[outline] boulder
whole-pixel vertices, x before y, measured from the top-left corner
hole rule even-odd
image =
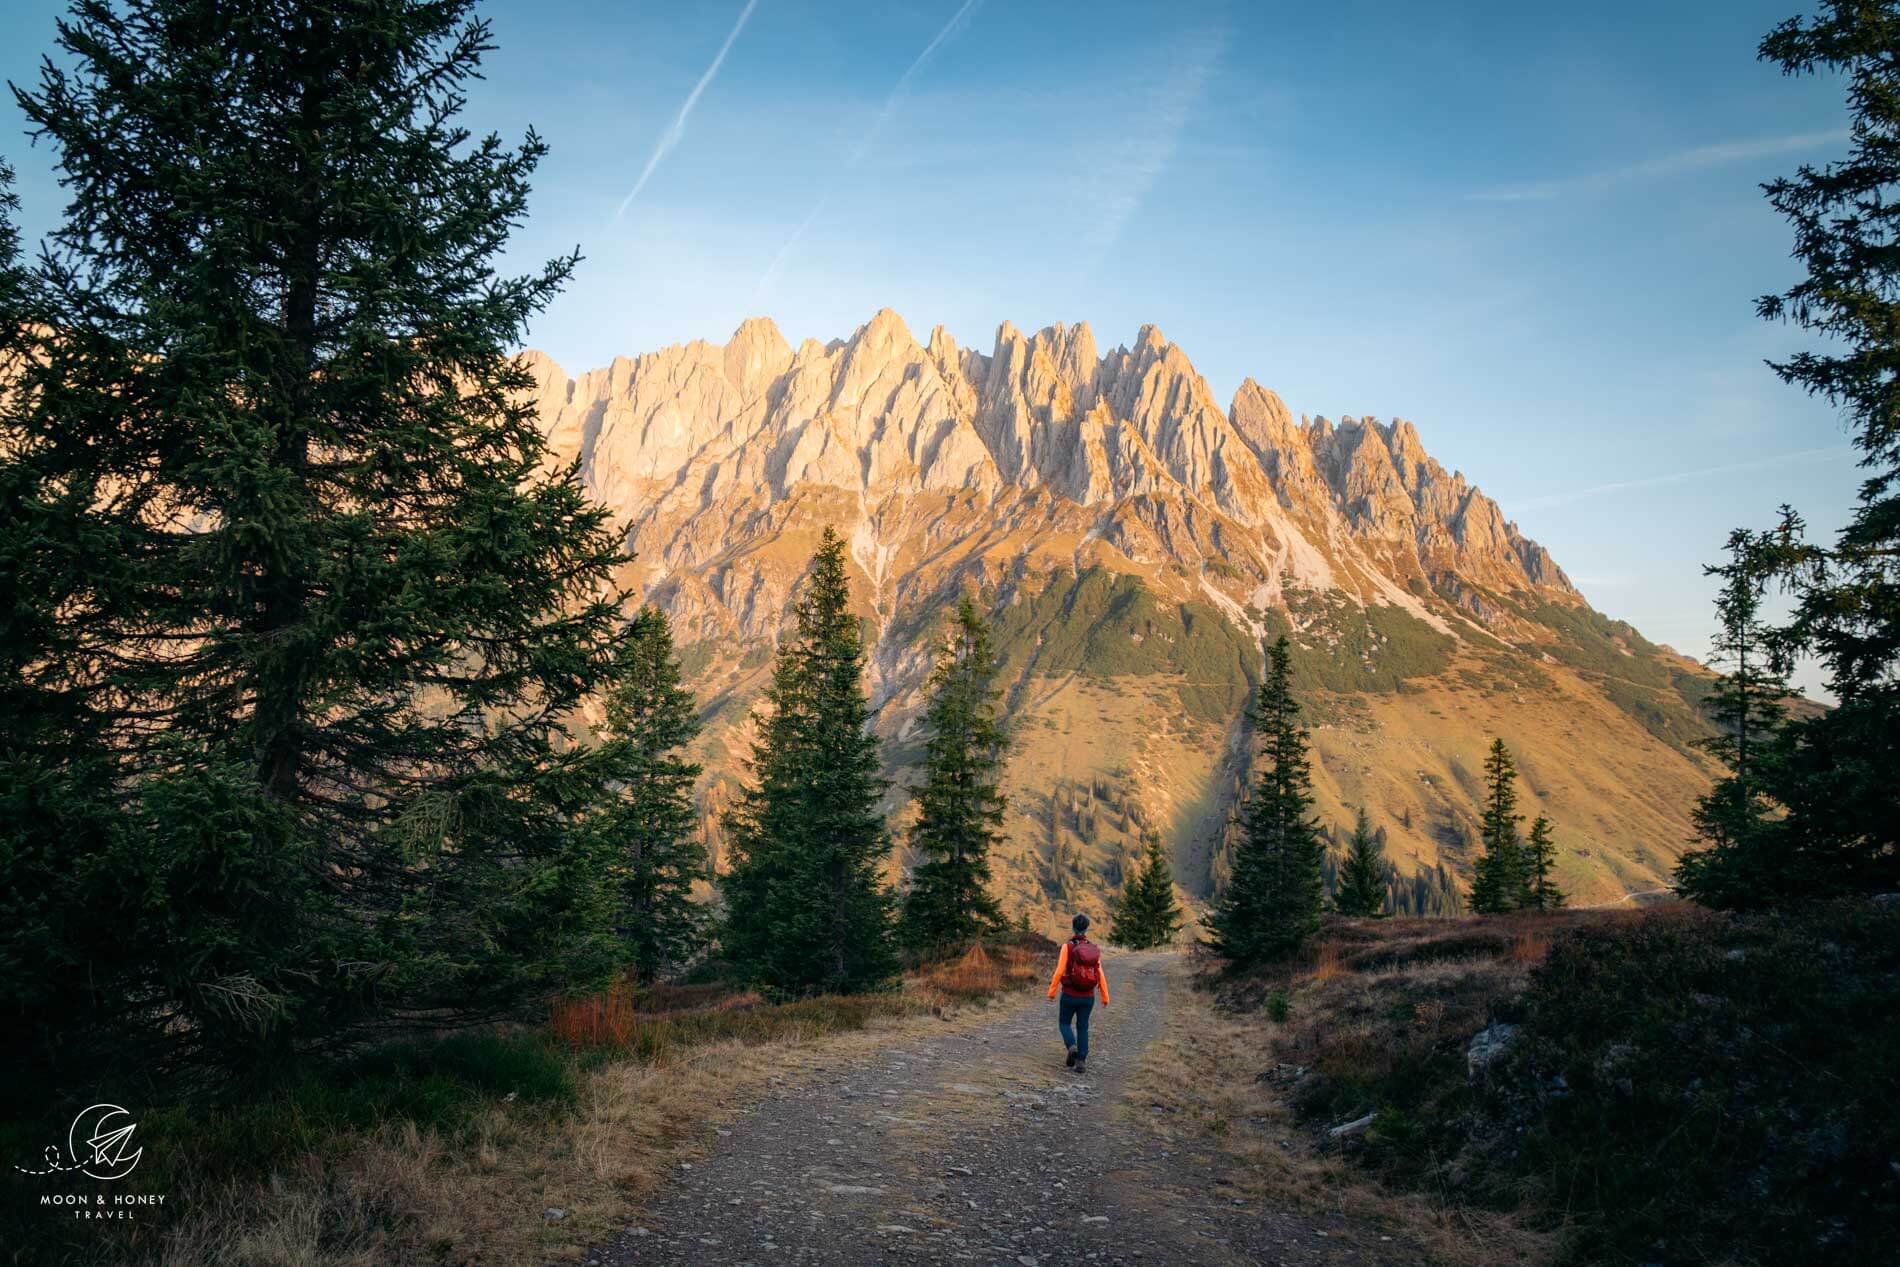
[[[1474,1036],[1467,1050],[1468,1076],[1475,1081],[1483,1078],[1491,1065],[1510,1050],[1520,1038],[1521,1026],[1498,1021],[1488,1026]]]

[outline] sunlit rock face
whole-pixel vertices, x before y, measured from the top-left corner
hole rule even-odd
[[[812,549],[827,524],[849,540],[871,648],[870,685],[893,768],[900,836],[921,695],[943,609],[964,589],[977,595],[996,623],[1016,744],[1011,763],[1012,821],[997,880],[1008,905],[1050,912],[1113,889],[1145,831],[1170,840],[1188,896],[1205,895],[1222,878],[1228,825],[1250,760],[1243,706],[1261,670],[1261,638],[1289,632],[1310,691],[1320,808],[1328,822],[1365,803],[1402,873],[1448,889],[1467,864],[1477,803],[1469,775],[1494,732],[1522,751],[1527,802],[1571,834],[1563,871],[1579,896],[1615,897],[1662,877],[1688,832],[1684,808],[1708,776],[1684,737],[1699,724],[1683,694],[1698,668],[1591,613],[1558,565],[1463,474],[1444,470],[1407,420],[1297,418],[1276,394],[1248,378],[1224,410],[1185,352],[1149,325],[1128,345],[1102,350],[1087,323],[1025,333],[1003,322],[988,353],[962,349],[939,327],[922,340],[888,308],[844,339],[791,346],[769,318],[748,319],[725,344],[680,344],[571,377],[543,353],[526,352],[553,470],[577,466],[584,487],[615,514],[636,557],[627,583],[672,615],[693,684],[708,709],[706,803],[724,803],[743,772],[749,714]]]

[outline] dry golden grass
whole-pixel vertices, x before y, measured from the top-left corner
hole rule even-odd
[[[1550,946],[1549,936],[1540,930],[1528,930],[1517,937],[1512,944],[1509,956],[1514,963],[1534,964],[1542,961],[1548,953]]]
[[[1003,991],[1028,985],[1039,977],[1052,952],[1040,939],[1026,939],[986,949],[982,943],[973,943],[961,957],[924,972],[915,984],[918,989],[941,997],[935,1004],[987,997]]]
[[[629,1045],[638,1027],[638,1017],[633,985],[622,980],[602,994],[579,998],[558,998],[551,1004],[550,1033],[573,1046]]]
[[[340,1148],[291,1156],[265,1180],[181,1194],[192,1215],[170,1240],[160,1261],[168,1267],[351,1267],[411,1263],[527,1264],[585,1257],[585,1247],[611,1235],[633,1205],[694,1148],[704,1129],[755,1098],[766,1083],[765,1062],[747,1058],[746,1044],[731,1039],[652,1062],[620,1059],[583,1073],[576,1105],[555,1109],[495,1105],[450,1133],[402,1122],[375,1128]],[[798,1071],[810,1060],[795,1038],[774,1049],[772,1064]],[[914,1012],[875,1029],[882,1033],[916,1020]]]
[[[753,995],[616,991],[555,1004],[549,1029],[577,1048],[577,1095],[571,1104],[490,1103],[453,1129],[433,1130],[398,1121],[286,1157],[264,1178],[194,1180],[186,1174],[172,1199],[191,1214],[172,1228],[161,1251],[134,1259],[170,1267],[363,1267],[449,1263],[502,1267],[584,1259],[588,1248],[611,1237],[669,1172],[708,1146],[718,1125],[761,1098],[773,1083],[792,1082],[887,1045],[897,1036],[981,1022],[980,1001],[1035,978],[1035,949],[1026,944],[971,952],[909,979],[901,993],[767,1005]]]
[[[1357,806],[1367,806],[1374,827],[1386,829],[1389,858],[1416,857],[1427,865],[1444,860],[1434,825],[1447,818],[1472,824],[1481,808],[1465,780],[1481,769],[1490,737],[1503,734],[1519,759],[1522,814],[1547,814],[1558,826],[1559,882],[1578,904],[1619,901],[1628,891],[1664,887],[1681,850],[1694,833],[1686,811],[1710,783],[1702,763],[1655,738],[1575,670],[1561,664],[1541,663],[1548,685],[1512,694],[1494,694],[1443,678],[1413,680],[1403,693],[1357,695],[1350,700],[1366,712],[1363,723],[1315,726],[1313,736],[1315,810],[1323,821],[1349,826]],[[1488,672],[1496,663],[1490,654],[1472,651],[1460,664]]]
[[[556,998],[550,1008],[549,1033],[574,1047],[647,1048],[668,1029],[687,1019],[710,1020],[766,1007],[766,1001],[759,993],[658,987],[642,989],[630,981],[620,981],[603,993],[588,996]]]
[[[1694,833],[1686,812],[1710,781],[1699,761],[1665,745],[1565,665],[1545,664],[1550,687],[1497,697],[1444,679],[1417,679],[1402,693],[1349,696],[1362,721],[1317,723],[1313,729],[1315,811],[1322,821],[1349,827],[1357,807],[1367,807],[1373,826],[1387,831],[1387,854],[1405,868],[1445,861],[1438,829],[1446,822],[1473,824],[1481,807],[1465,779],[1481,769],[1490,738],[1505,733],[1527,776],[1520,786],[1525,814],[1547,813],[1558,826],[1559,881],[1577,904],[1621,901],[1629,891],[1664,887],[1682,846]],[[1143,808],[1149,822],[1173,824],[1176,874],[1189,893],[1206,893],[1206,853],[1186,841],[1210,839],[1230,811],[1233,788],[1218,765],[1223,748],[1183,718],[1173,679],[1153,677],[1030,679],[1008,775],[1011,845],[998,852],[997,884],[1012,908],[1026,905],[1040,926],[1059,930],[1073,911],[1046,896],[1034,878],[1048,851],[1023,843],[1047,838],[1046,795],[1059,779],[1108,783]],[[1140,843],[1115,814],[1102,814],[1093,833],[1054,827],[1066,850],[1090,870],[1127,855]],[[1471,667],[1489,664],[1489,655],[1473,655]],[[1157,716],[1176,719],[1173,726],[1154,725]]]

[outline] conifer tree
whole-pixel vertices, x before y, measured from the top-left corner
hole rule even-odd
[[[1847,157],[1764,185],[1769,202],[1790,222],[1804,276],[1786,291],[1757,301],[1763,319],[1788,320],[1823,337],[1822,345],[1769,364],[1782,379],[1840,408],[1866,473],[1852,517],[1830,546],[1807,542],[1801,517],[1785,507],[1772,555],[1777,575],[1795,599],[1792,620],[1774,634],[1774,660],[1785,669],[1799,656],[1813,656],[1823,667],[1837,706],[1783,725],[1756,767],[1758,788],[1780,811],[1751,844],[1730,856],[1745,864],[1728,883],[1710,866],[1686,876],[1689,890],[1717,904],[1748,905],[1830,893],[1900,889],[1900,371],[1900,146],[1900,4],[1892,0],[1820,0],[1812,17],[1788,19],[1762,40],[1759,56],[1791,75],[1829,75],[1844,86],[1851,120]],[[1731,787],[1737,815],[1746,811],[1738,788]],[[1699,864],[1724,857],[1717,846]]]
[[[967,593],[960,600],[931,678],[923,728],[927,736],[924,781],[917,794],[919,813],[909,840],[925,859],[914,869],[902,916],[907,940],[922,947],[947,947],[1002,928],[1001,911],[989,890],[991,847],[1000,840],[1006,801],[997,787],[1007,740],[996,714],[996,662],[988,625]]]
[[[30,663],[46,698],[75,713],[75,745],[26,755],[41,768],[110,767],[92,794],[117,826],[97,838],[78,832],[61,863],[76,876],[112,874],[120,897],[65,883],[33,898],[43,911],[91,903],[85,922],[115,937],[36,951],[57,1016],[30,1010],[8,1029],[142,1026],[147,1038],[260,1067],[292,1044],[383,1006],[506,1009],[522,990],[584,983],[612,967],[604,884],[582,823],[605,787],[593,753],[567,742],[566,721],[609,678],[617,621],[619,541],[573,480],[547,476],[529,374],[510,350],[573,268],[571,255],[525,277],[498,277],[493,264],[522,216],[543,143],[472,139],[455,121],[490,38],[466,0],[293,5],[201,0],[79,1],[58,30],[65,56],[14,97],[57,163],[70,199],[35,280],[45,336],[1,407],[7,536],[29,530],[32,553],[8,555],[4,585],[49,584],[59,629],[9,624],[7,663]],[[10,850],[0,888],[42,884],[31,850]],[[109,734],[106,756],[75,746]]]
[[[1528,892],[1526,871],[1518,828],[1523,816],[1516,813],[1515,768],[1503,739],[1495,737],[1485,763],[1487,802],[1481,820],[1481,842],[1484,851],[1476,865],[1470,903],[1473,913],[1492,914],[1507,912],[1522,905]]]
[[[1213,919],[1214,946],[1236,969],[1294,955],[1318,928],[1324,895],[1322,832],[1313,818],[1308,735],[1298,720],[1299,706],[1291,693],[1290,642],[1283,635],[1269,646],[1267,676],[1259,689],[1253,720],[1262,736],[1259,775],[1243,809],[1231,874]]]
[[[826,527],[791,629],[780,645],[751,764],[753,778],[726,819],[732,866],[722,882],[728,914],[721,936],[723,949],[740,971],[777,995],[863,990],[885,985],[898,970],[892,935],[894,901],[879,876],[891,842],[879,801],[888,783],[880,774],[879,743],[869,727],[869,708],[863,686],[864,644],[858,618],[851,609],[844,540]]]
[[[1774,737],[1785,719],[1786,677],[1773,663],[1769,650],[1773,634],[1760,616],[1770,562],[1780,546],[1771,535],[1736,529],[1728,540],[1729,561],[1704,571],[1723,580],[1717,599],[1719,630],[1712,647],[1711,663],[1724,671],[1707,703],[1718,733],[1703,743],[1729,770],[1697,803],[1691,815],[1705,847],[1684,853],[1674,873],[1681,893],[1706,905],[1731,907],[1763,904],[1776,896],[1775,867],[1770,857],[1778,845],[1765,791],[1774,757]]]
[[[1146,839],[1142,864],[1129,878],[1122,893],[1111,907],[1108,940],[1112,944],[1138,950],[1169,945],[1186,919],[1175,897],[1172,870],[1165,848],[1159,838],[1151,834]]]
[[[1371,828],[1366,810],[1361,806],[1357,813],[1356,823],[1337,877],[1334,901],[1336,911],[1344,916],[1381,917],[1386,914],[1386,866],[1382,847]]]
[[[0,1031],[0,1118],[40,1109],[50,1075],[90,1072],[103,1056],[121,1057],[126,1068],[157,1065],[166,1054],[139,1018],[163,1002],[141,947],[111,953],[142,926],[127,926],[140,873],[126,865],[137,849],[111,792],[122,780],[110,720],[64,667],[79,657],[65,602],[81,590],[90,561],[79,548],[87,508],[79,497],[44,497],[34,477],[30,437],[20,425],[23,399],[0,393],[0,996],[0,1007],[11,1019]],[[45,314],[34,275],[20,261],[11,168],[0,161],[0,383],[19,383],[44,358]],[[136,1029],[154,1048],[128,1050]]]
[[[704,941],[705,911],[691,896],[692,886],[704,870],[704,849],[697,837],[693,790],[702,768],[682,754],[700,730],[692,694],[683,687],[669,622],[663,610],[646,606],[631,623],[618,658],[614,685],[607,695],[602,757],[618,793],[599,821],[619,889],[618,931],[636,972],[644,981],[690,958]]]
[[[1567,898],[1554,879],[1556,856],[1551,824],[1546,816],[1539,815],[1533,823],[1522,853],[1526,878],[1526,890],[1522,905],[1530,909],[1547,910],[1563,907]]]

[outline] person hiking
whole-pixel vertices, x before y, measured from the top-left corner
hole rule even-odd
[[[1089,1044],[1089,1021],[1097,995],[1105,1008],[1109,1003],[1109,989],[1102,966],[1100,948],[1085,936],[1090,923],[1088,916],[1078,913],[1072,920],[1073,937],[1062,945],[1048,992],[1052,1000],[1061,994],[1058,1010],[1058,1028],[1067,1049],[1067,1065],[1079,1074],[1085,1073]]]

